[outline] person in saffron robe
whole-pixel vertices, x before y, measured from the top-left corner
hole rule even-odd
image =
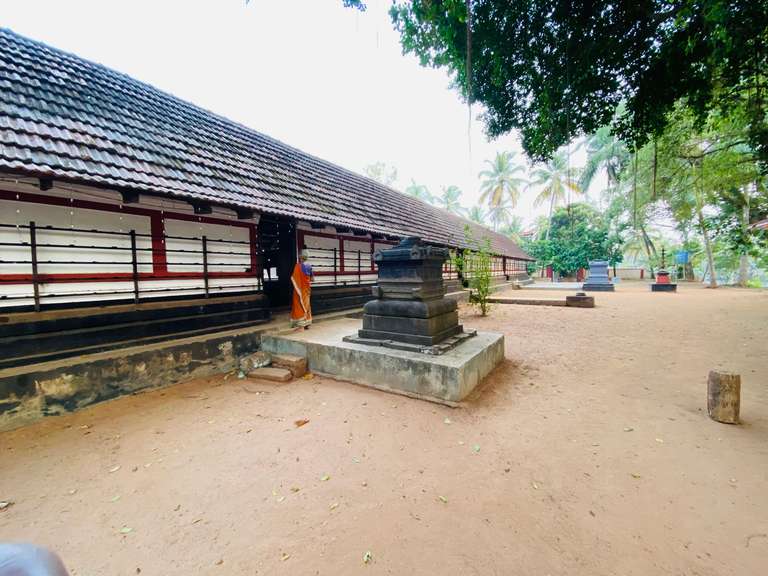
[[[312,317],[310,303],[311,287],[311,283],[314,279],[312,268],[307,262],[308,256],[306,251],[302,251],[300,255],[300,261],[296,263],[291,278],[294,292],[293,295],[291,313],[291,325],[294,327],[303,327],[307,330],[312,321]]]

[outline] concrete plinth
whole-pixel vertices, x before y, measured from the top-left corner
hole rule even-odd
[[[344,319],[313,326],[310,330],[276,335],[263,335],[262,349],[271,353],[284,353],[305,356],[311,371],[375,388],[448,404],[454,404],[464,399],[504,358],[504,338],[502,334],[480,332],[446,353],[437,356],[343,341],[344,336],[356,333],[360,326],[360,320]]]
[[[677,284],[673,283],[652,283],[651,286],[651,291],[656,292],[676,292]]]
[[[589,277],[582,287],[582,290],[587,291],[596,291],[613,292],[615,289],[608,276],[608,261],[590,261]]]

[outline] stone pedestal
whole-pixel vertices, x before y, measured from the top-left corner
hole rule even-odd
[[[583,290],[588,291],[614,291],[615,287],[608,277],[608,261],[589,261],[589,277],[582,287]]]
[[[587,296],[584,292],[580,292],[575,295],[566,296],[566,306],[571,307],[592,308],[596,307],[595,306],[594,296]]]
[[[463,333],[462,327],[458,322],[457,301],[446,299],[442,276],[443,265],[448,256],[448,250],[422,244],[419,238],[412,237],[404,240],[393,248],[376,252],[375,259],[378,266],[378,284],[372,289],[377,299],[364,305],[363,326],[356,337],[349,337],[348,341],[381,345],[396,348],[440,354],[473,333]]]
[[[656,282],[651,285],[651,291],[658,292],[676,292],[677,284],[670,282],[670,273],[666,270],[657,270],[656,278]]]

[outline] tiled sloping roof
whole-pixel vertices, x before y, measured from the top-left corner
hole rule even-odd
[[[464,247],[464,225],[469,224],[477,238],[489,237],[494,253],[530,259],[512,240],[392,189],[174,97],[120,73],[0,28],[0,168],[107,186],[112,186],[237,207],[396,236],[420,236],[430,243]]]

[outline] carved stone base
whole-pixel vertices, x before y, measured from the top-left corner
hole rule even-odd
[[[458,312],[454,311],[426,318],[420,318],[397,316],[383,316],[367,314],[363,315],[363,330],[391,332],[408,335],[430,336],[442,333],[449,329],[458,325]]]
[[[421,353],[431,355],[440,355],[454,348],[458,345],[477,334],[475,330],[461,331],[461,326],[459,326],[459,332],[449,337],[444,339],[439,344],[428,345],[404,342],[400,340],[364,337],[360,335],[352,335],[343,337],[343,341],[353,343],[387,348]]]
[[[378,330],[361,329],[358,333],[359,337],[366,339],[391,340],[424,346],[432,346],[440,343],[446,339],[462,332],[462,325],[455,325],[440,332],[430,335],[408,334],[397,332]]]

